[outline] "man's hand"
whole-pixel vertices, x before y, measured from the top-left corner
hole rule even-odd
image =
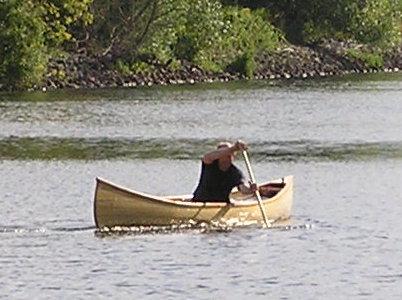
[[[253,194],[259,189],[256,183],[252,183],[250,182],[249,184],[245,184],[245,183],[242,184],[238,187],[241,193],[246,194]]]
[[[240,140],[236,141],[236,142],[234,146],[235,150],[236,151],[242,151],[247,150],[248,147],[246,143]]]
[[[258,189],[258,187],[256,183],[250,183],[250,184],[249,188],[251,193],[255,193]]]

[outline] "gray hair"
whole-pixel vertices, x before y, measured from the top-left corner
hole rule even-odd
[[[230,142],[224,141],[220,142],[219,142],[217,146],[217,149],[225,148],[229,148],[233,146]]]

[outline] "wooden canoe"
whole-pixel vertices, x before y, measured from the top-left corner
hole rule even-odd
[[[258,203],[252,195],[245,195],[234,189],[230,195],[231,203],[219,202],[191,202],[192,195],[176,196],[155,196],[121,187],[117,185],[100,178],[96,178],[96,188],[94,200],[94,217],[97,228],[121,226],[169,225],[196,222],[223,222],[229,225],[245,225],[262,223],[263,221]],[[268,217],[272,221],[288,219],[291,213],[293,193],[293,176],[288,176],[281,179],[260,184],[260,190],[264,207]]]

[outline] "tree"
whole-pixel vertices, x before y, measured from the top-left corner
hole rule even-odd
[[[89,5],[93,0],[67,0],[63,1],[55,0],[9,0],[1,2],[0,9],[0,84],[4,85],[8,88],[28,88],[41,83],[50,55],[61,52],[63,43],[72,39],[71,26],[81,22],[86,23],[91,21],[91,15],[89,11]]]
[[[144,42],[151,31],[152,26],[157,18],[157,12],[162,1],[160,0],[142,0],[138,1],[124,0],[98,0],[93,3],[92,8],[94,16],[94,21],[89,31],[90,39],[90,44],[92,52],[103,55],[110,54],[115,58],[131,56],[135,55],[138,49]]]
[[[11,0],[4,3],[0,6],[0,83],[9,89],[14,87],[19,88],[24,88],[29,87],[39,82],[44,72],[47,61],[46,48],[44,34],[46,25],[42,20],[40,10],[29,1],[19,0]]]
[[[283,0],[279,1],[267,0],[252,1],[248,0],[225,0],[224,3],[228,5],[238,5],[252,8],[254,9],[260,7],[267,9],[271,14],[273,23],[284,31],[289,41],[298,44],[313,43],[323,38],[328,38],[353,39],[359,42],[382,45],[384,47],[394,46],[400,43],[400,30],[402,5],[400,0],[340,0],[336,1],[330,0]]]

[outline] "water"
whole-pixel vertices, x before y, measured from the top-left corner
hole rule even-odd
[[[351,299],[399,299],[402,294],[401,182],[402,174],[402,76],[393,74],[338,78],[328,80],[268,83],[256,82],[157,88],[10,94],[0,94],[0,299],[106,298],[193,299]],[[269,230],[257,228],[238,228],[223,230],[189,230],[106,235],[99,235],[94,228],[92,201],[96,175],[125,186],[159,195],[190,193],[196,185],[199,173],[199,157],[221,139],[241,138],[249,142],[251,160],[257,179],[265,180],[291,174],[295,175],[295,192],[293,214],[288,225]],[[240,159],[236,164],[245,168]]]

